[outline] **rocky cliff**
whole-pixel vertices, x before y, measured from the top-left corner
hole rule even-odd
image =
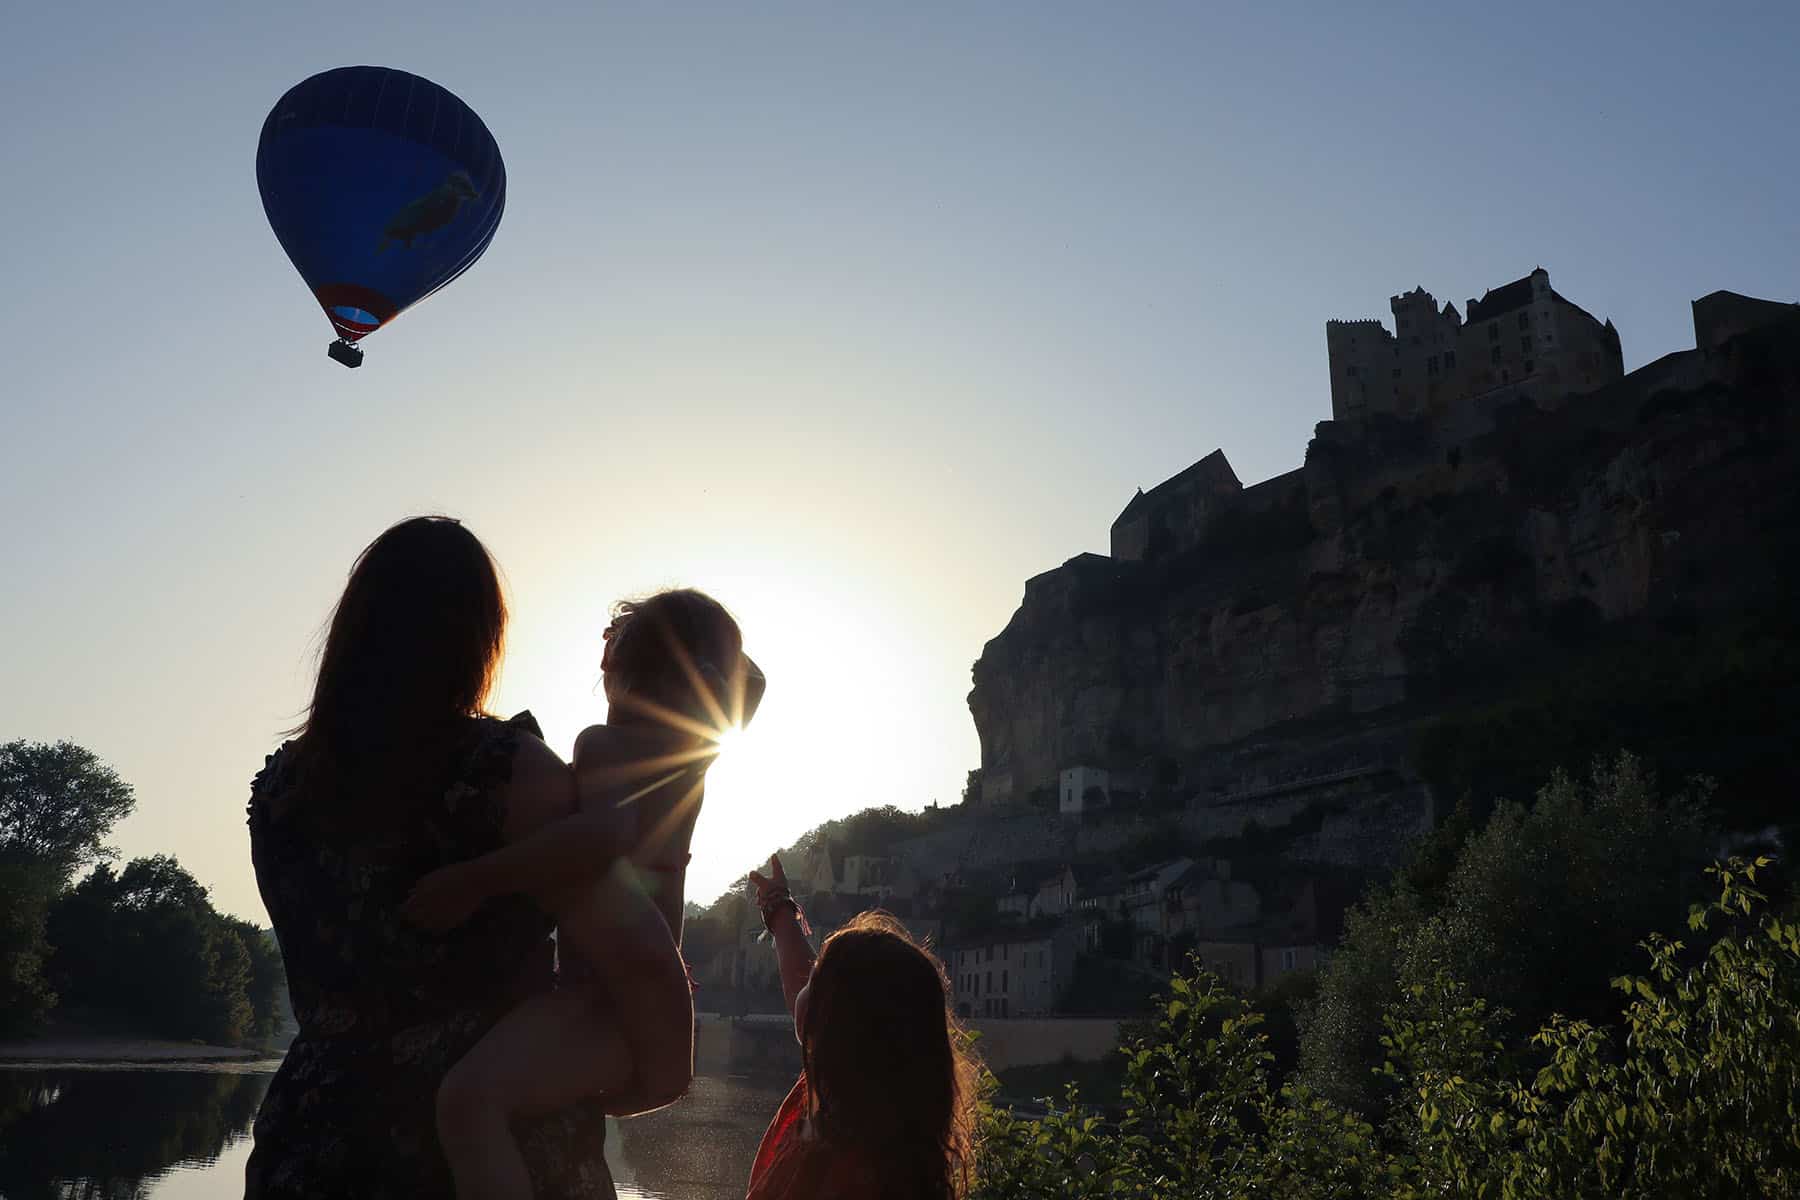
[[[1134,560],[1085,554],[1027,582],[1022,606],[976,662],[970,704],[981,742],[980,798],[992,804],[1043,798],[1062,768],[1099,764],[1143,788],[1159,783],[1184,790],[1192,804],[1239,802],[1288,780],[1327,779],[1380,762],[1405,768],[1408,725],[1551,661],[1603,630],[1650,638],[1673,622],[1703,622],[1765,598],[1794,544],[1795,487],[1800,472],[1800,320],[1791,308],[1760,328],[1652,363],[1595,394],[1554,398],[1515,388],[1417,419],[1374,418],[1354,426],[1320,423],[1300,470],[1245,491],[1183,549]]]

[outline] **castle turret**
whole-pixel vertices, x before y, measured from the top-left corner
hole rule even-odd
[[[1547,270],[1539,266],[1526,276],[1469,300],[1462,315],[1449,303],[1440,308],[1423,287],[1389,298],[1395,324],[1391,334],[1377,321],[1328,321],[1327,326],[1334,420],[1351,422],[1385,412],[1397,415],[1447,414],[1454,405],[1499,389],[1534,383],[1545,402],[1553,403],[1568,394],[1593,390],[1623,375],[1617,332],[1556,293]]]

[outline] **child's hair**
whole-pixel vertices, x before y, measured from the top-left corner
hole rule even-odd
[[[711,728],[742,721],[745,662],[741,631],[731,614],[713,598],[695,589],[671,589],[640,599],[619,602],[606,633],[605,669],[612,689],[629,698],[629,707],[661,709],[680,714]]]
[[[866,1158],[889,1196],[948,1200],[965,1194],[972,1176],[975,1066],[950,1007],[948,981],[941,963],[888,913],[877,911],[862,913],[824,941],[811,976],[802,1041],[805,1074],[823,1137]]]

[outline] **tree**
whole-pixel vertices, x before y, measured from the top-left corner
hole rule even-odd
[[[261,932],[224,918],[213,909],[204,887],[172,858],[161,855],[133,860],[118,874],[103,863],[62,898],[51,912],[48,933],[55,950],[49,967],[66,1003],[112,1012],[159,1036],[237,1042],[259,1029],[274,1011],[269,1000],[276,962],[245,941],[244,927],[260,942]],[[253,993],[261,998],[261,1008],[251,1002]]]
[[[133,790],[91,752],[66,740],[51,744],[19,740],[0,745],[0,859],[48,864],[63,881],[84,865],[112,856],[104,840],[114,824],[134,809]]]
[[[44,964],[51,951],[46,935],[46,919],[58,881],[53,870],[40,864],[0,863],[0,1036],[32,1031],[55,1005],[56,997],[44,974]]]
[[[248,1034],[265,1041],[276,1036],[284,1023],[287,1011],[285,1002],[286,980],[284,965],[278,946],[269,932],[238,918],[224,917],[223,922],[235,935],[244,948],[247,967],[245,990],[250,1016]]]
[[[36,1027],[57,1000],[43,970],[50,951],[45,927],[52,904],[75,869],[111,854],[103,841],[115,822],[131,811],[134,803],[130,787],[89,751],[66,741],[52,744],[17,741],[0,744],[0,1030],[17,1034]]]
[[[1638,758],[1623,754],[1596,764],[1585,783],[1557,771],[1530,809],[1504,802],[1454,854],[1454,865],[1444,870],[1444,840],[1428,839],[1414,865],[1348,915],[1341,947],[1321,974],[1319,996],[1303,1032],[1302,1076],[1310,1086],[1344,1107],[1366,1107],[1371,1098],[1371,1068],[1379,1062],[1380,1013],[1396,1000],[1403,975],[1425,978],[1444,968],[1486,1000],[1509,1011],[1518,1028],[1532,1028],[1555,1012],[1591,1018],[1608,1007],[1607,980],[1631,963],[1640,931],[1675,921],[1682,911],[1684,881],[1694,877],[1701,836],[1701,792],[1660,797],[1654,775]]]

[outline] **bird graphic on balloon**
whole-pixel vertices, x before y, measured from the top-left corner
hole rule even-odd
[[[479,198],[479,193],[465,171],[456,170],[430,192],[404,206],[384,228],[377,253],[385,252],[396,240],[411,250],[415,238],[444,228],[452,222],[465,201]]]
[[[360,341],[465,273],[490,245],[505,207],[506,171],[498,145],[482,119],[459,98],[436,83],[394,68],[358,66],[323,71],[290,88],[270,110],[259,139],[256,164],[259,191],[273,232],[338,336],[328,347],[329,357],[350,368],[363,363]]]

